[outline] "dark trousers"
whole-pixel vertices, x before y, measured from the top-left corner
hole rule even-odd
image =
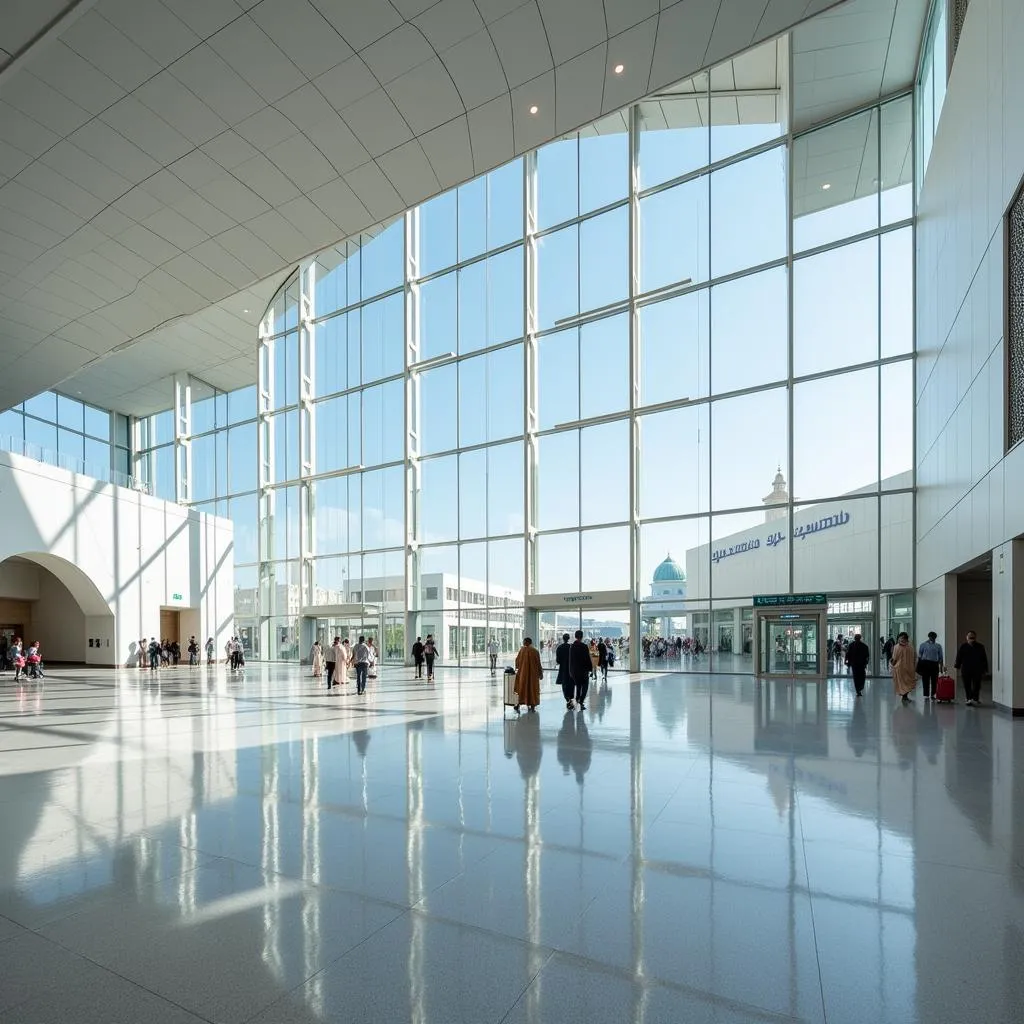
[[[357,687],[357,693],[361,694],[365,692],[367,679],[368,667],[368,663],[364,662],[355,664],[355,671]]]
[[[423,657],[421,656],[415,659],[415,678],[422,678],[423,668]]]
[[[575,699],[580,703],[584,702],[588,693],[590,679],[589,675],[585,675],[580,679],[575,680]]]
[[[981,674],[977,673],[962,671],[962,677],[965,693],[965,699],[975,701],[980,700]]]
[[[863,692],[866,679],[866,667],[862,666],[851,666],[851,672],[856,692],[859,693]]]
[[[939,673],[939,666],[938,662],[922,660],[920,664],[922,684],[922,689],[924,697],[934,696],[936,690]]]
[[[158,652],[154,652],[149,655],[150,667],[151,670],[154,670],[158,668],[160,661],[160,655]]]
[[[497,654],[490,654],[490,668],[493,673],[496,670]]]
[[[332,686],[336,665],[336,661],[326,661],[326,685],[329,690]]]
[[[570,677],[567,673],[561,676],[560,683],[564,698],[567,703],[574,700],[575,694],[575,685]]]
[[[427,674],[428,678],[432,678],[434,671],[434,657],[428,656],[425,657]]]

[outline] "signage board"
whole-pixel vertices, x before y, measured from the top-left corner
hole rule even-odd
[[[607,592],[580,592],[530,595],[525,598],[526,607],[549,609],[580,607],[590,607],[608,609],[621,609],[628,608],[630,604],[630,591],[609,591]]]
[[[184,598],[181,593],[172,593],[172,600],[176,601],[180,601]]]
[[[827,606],[827,596],[823,594],[784,594],[780,595],[754,595],[753,604],[755,608],[782,608],[820,606]]]

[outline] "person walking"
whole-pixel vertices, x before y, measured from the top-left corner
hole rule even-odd
[[[367,640],[367,647],[369,648],[368,671],[368,678],[377,679],[377,674],[378,652],[372,637]]]
[[[14,637],[9,647],[8,656],[15,671],[14,682],[18,682],[22,676],[26,663],[22,641],[20,637]]]
[[[607,682],[609,663],[609,646],[603,638],[597,643],[598,663],[602,676],[602,681]]]
[[[159,666],[161,658],[161,645],[153,638],[151,638],[148,646],[149,662],[149,667],[151,671],[157,670]]]
[[[323,675],[324,667],[324,653],[321,645],[318,639],[313,642],[310,653],[310,659],[312,674],[314,678],[319,679]]]
[[[575,706],[580,710],[585,710],[585,701],[589,687],[590,675],[592,666],[589,648],[583,640],[583,630],[575,630],[575,638],[570,647],[569,660],[569,671],[574,687]]]
[[[338,649],[340,638],[336,636],[326,650],[323,655],[326,672],[326,688],[329,693],[331,691],[337,666]]]
[[[891,671],[895,693],[900,696],[904,705],[910,701],[909,695],[916,686],[917,676],[914,652],[909,643],[909,635],[905,632],[901,632],[898,636],[891,660]]]
[[[362,696],[365,692],[370,658],[370,649],[365,641],[365,637],[360,635],[352,652],[357,684],[357,694]]]
[[[530,713],[534,713],[540,698],[540,681],[544,675],[539,651],[533,646],[531,637],[525,637],[521,648],[516,657],[515,664],[516,673],[515,690],[519,702],[515,706],[515,710],[519,709],[520,704],[526,704]]]
[[[423,653],[426,666],[427,676],[427,681],[433,681],[434,675],[434,665],[437,652],[436,645],[431,634],[428,634],[427,638],[424,644],[424,649]]]
[[[424,658],[424,644],[418,635],[415,642],[412,646],[411,653],[414,661],[415,669],[415,678],[422,678]]]
[[[189,657],[189,666],[194,667],[198,665],[199,661],[199,645],[194,635],[189,638],[187,650]]]
[[[345,684],[349,681],[349,670],[353,660],[352,653],[352,648],[347,637],[337,646],[337,661],[335,669],[335,687]]]
[[[205,645],[206,661],[208,666],[213,664],[214,661],[215,645],[213,638],[209,637]]]
[[[988,670],[988,660],[985,648],[977,639],[976,633],[972,630],[966,633],[966,640],[959,648],[953,668],[960,670],[966,697],[966,706],[980,706],[980,688],[982,677]]]
[[[493,676],[496,673],[497,659],[499,652],[499,646],[493,635],[489,641],[487,647],[490,665],[490,671]]]
[[[562,641],[555,650],[555,663],[557,667],[557,683],[562,689],[563,695],[566,701],[566,707],[568,711],[574,710],[574,684],[569,669],[570,654],[571,646],[569,633],[563,633]]]
[[[922,680],[923,700],[935,700],[938,678],[944,662],[944,654],[942,645],[937,642],[937,634],[933,631],[928,633],[928,640],[919,645],[918,654],[917,671]]]
[[[870,659],[870,648],[863,642],[861,634],[856,633],[846,652],[845,663],[850,669],[853,679],[857,698],[862,696],[865,683],[867,666]]]
[[[43,666],[40,641],[32,641],[26,655],[27,671],[30,677],[35,679],[44,677]]]
[[[891,665],[892,656],[895,645],[894,639],[890,636],[885,641],[883,645],[883,654],[885,658],[887,670]]]
[[[590,677],[596,681],[598,676],[599,657],[597,641],[592,638],[589,643],[589,654],[591,661],[591,668]]]

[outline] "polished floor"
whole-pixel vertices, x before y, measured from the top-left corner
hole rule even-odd
[[[442,670],[431,687],[389,668],[365,695],[328,696],[297,668],[255,666],[233,676],[224,669],[56,673],[22,687],[0,676],[0,1022],[295,1024],[301,1022],[732,1024],[796,1020],[838,1022],[1020,1022],[1024,1016],[1024,727],[986,707],[899,705],[881,681],[856,701],[849,682],[757,684],[747,676],[620,675],[592,692],[587,712],[569,713],[548,680],[538,714],[506,719],[498,682],[480,670]]]

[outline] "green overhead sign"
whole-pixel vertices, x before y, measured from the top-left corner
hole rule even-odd
[[[827,596],[823,594],[784,594],[782,595],[755,595],[753,599],[754,607],[771,608],[783,608],[827,605]]]

